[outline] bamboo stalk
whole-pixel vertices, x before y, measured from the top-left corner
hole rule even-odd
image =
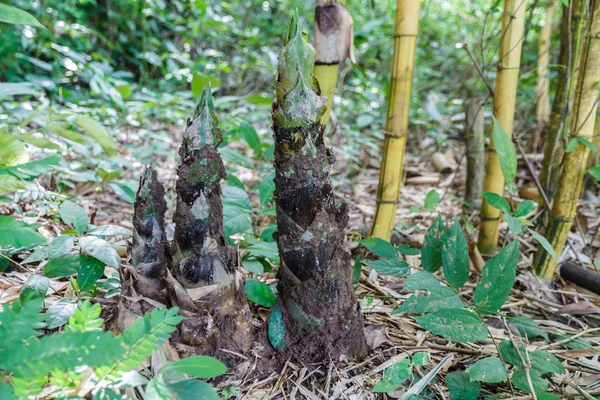
[[[499,59],[493,108],[493,114],[509,136],[512,136],[517,87],[518,83],[526,4],[526,0],[505,0],[502,27],[502,37],[500,45]],[[499,223],[501,212],[489,204],[484,199],[482,203],[482,216],[478,241],[478,248],[483,255],[490,255],[495,253],[497,247]],[[491,192],[503,196],[505,183],[493,140],[491,139],[487,150],[486,173],[484,184],[484,192]]]
[[[600,18],[600,0],[591,0],[590,5],[590,26],[584,42],[579,63],[580,69],[576,89],[571,127],[570,139],[579,138],[589,140],[593,139],[596,112],[598,105],[598,83],[600,79]],[[550,222],[545,235],[548,240],[559,256],[562,252],[575,216],[590,149],[586,146],[579,143],[572,152],[565,154],[562,171],[553,204]],[[557,261],[540,246],[534,261],[537,274],[547,279],[552,279]]]
[[[599,149],[599,151],[591,153],[588,159],[586,170],[588,170],[593,167],[600,165],[600,108],[599,109],[596,114],[596,119],[594,127],[594,132],[593,139],[592,143]],[[585,190],[593,188],[596,184],[597,180],[588,174],[586,175]]]
[[[333,100],[337,83],[339,66],[348,57],[355,63],[353,48],[353,21],[351,15],[345,7],[346,0],[317,0],[315,11],[314,39],[316,54],[314,74],[319,82],[322,94],[327,97],[326,110],[321,120],[322,125],[327,125],[330,119],[330,115],[333,105]]]
[[[544,155],[540,177],[540,181],[550,201],[553,199],[555,190],[560,174],[560,169],[566,144],[562,133],[566,132],[569,126],[568,119],[569,111],[572,100],[572,87],[571,83],[575,81],[580,43],[580,37],[583,23],[582,7],[586,7],[583,0],[571,0],[571,7],[563,6],[563,13],[561,23],[561,40],[558,64],[557,88],[553,103],[545,142]],[[542,205],[544,200],[540,197],[538,204]]]
[[[467,160],[467,167],[466,186],[465,201],[468,202],[477,209],[481,208],[483,188],[484,169],[480,167],[485,163],[484,155],[485,156],[484,114],[482,105],[477,99],[471,99],[467,104],[465,111],[465,127]]]
[[[420,0],[398,0],[397,5],[393,59],[385,133],[385,138],[377,196],[377,206],[371,230],[371,235],[389,241],[394,226],[403,171],[403,162],[406,145],[409,119],[410,100],[413,74],[416,42],[418,31]]]
[[[552,28],[552,23],[554,12],[555,4],[554,0],[550,0],[547,4],[546,9],[546,14],[545,23],[540,32],[538,56],[538,63],[537,67],[538,79],[536,89],[537,98],[536,117],[537,127],[531,142],[531,150],[536,151],[538,147],[542,132],[546,129],[549,120],[551,108],[550,109],[549,82],[549,69],[548,67],[550,55],[550,44]]]

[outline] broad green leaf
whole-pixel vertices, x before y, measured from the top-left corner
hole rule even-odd
[[[30,183],[24,181],[15,177],[15,176],[7,174],[0,174],[0,195],[4,195],[9,194],[28,187]]]
[[[400,307],[391,314],[407,313],[418,314],[429,312],[435,312],[440,310],[456,308],[463,308],[462,301],[454,289],[444,286],[435,286],[428,289],[428,295],[414,294],[402,303]]]
[[[18,136],[19,139],[39,148],[46,149],[55,149],[55,150],[60,148],[60,146],[53,142],[47,139],[39,137],[29,134],[22,134]]]
[[[29,155],[23,143],[15,136],[8,134],[0,134],[0,166],[12,166],[29,162]]]
[[[91,236],[82,237],[79,242],[82,252],[118,270],[121,259],[116,250],[112,247],[110,243],[97,237]]]
[[[29,25],[34,27],[43,28],[45,29],[43,25],[33,16],[25,11],[5,4],[0,4],[0,22],[11,24],[22,25]]]
[[[88,216],[84,209],[72,201],[66,200],[61,205],[59,208],[60,216],[64,223],[74,226],[79,235],[83,235],[88,228]]]
[[[485,340],[488,333],[486,327],[476,314],[470,311],[463,309],[446,309],[415,318],[418,324],[433,334],[442,336],[449,340],[457,342],[468,342]]]
[[[174,382],[167,382],[167,386],[170,394],[178,400],[200,399],[201,400],[219,400],[220,398],[216,392],[208,383],[194,379],[187,379]]]
[[[425,352],[416,352],[412,357],[412,364],[416,366],[424,366],[428,364],[429,362],[429,353]]]
[[[441,282],[430,273],[428,272],[423,271],[412,274],[408,277],[404,286],[401,292],[405,292],[413,290],[417,290],[430,289],[441,285]]]
[[[241,121],[239,127],[240,127],[240,131],[243,137],[248,144],[258,155],[262,154],[262,150],[261,143],[260,139],[254,127],[249,123],[245,121]]]
[[[32,82],[0,82],[0,98],[9,97],[19,95],[39,95],[40,92],[36,84]]]
[[[507,223],[509,229],[512,234],[515,235],[522,233],[523,229],[523,225],[520,220],[508,214],[504,214],[504,219]]]
[[[20,294],[20,299],[22,303],[32,299],[44,299],[48,290],[50,282],[50,279],[41,275],[35,274],[30,276],[24,284]]]
[[[413,256],[421,254],[421,250],[417,248],[414,248],[404,242],[396,247],[397,252],[401,254],[409,256]]]
[[[44,267],[44,275],[50,278],[69,276],[74,274],[78,272],[80,267],[81,261],[81,257],[85,257],[77,253],[63,255],[49,261]]]
[[[428,272],[436,272],[442,265],[442,253],[443,239],[442,239],[446,232],[443,222],[440,215],[439,215],[427,231],[424,240],[423,246],[421,252],[421,260],[423,269]]]
[[[529,339],[539,337],[543,337],[546,341],[550,341],[547,333],[539,327],[537,323],[531,318],[527,316],[517,316],[509,318],[509,324],[515,327],[519,332],[522,337],[526,337]]]
[[[54,259],[60,256],[70,253],[74,245],[74,237],[67,235],[61,235],[56,237],[55,237],[48,247],[47,252],[49,259]]]
[[[238,207],[244,209],[248,211],[252,211],[252,206],[247,192],[243,189],[235,186],[227,185],[223,185],[222,190],[223,204]]]
[[[95,258],[81,255],[80,260],[80,267],[78,272],[77,283],[81,290],[84,291],[90,290],[96,282],[99,279],[103,276],[105,267],[105,263]]]
[[[549,393],[541,392],[543,393],[536,393],[537,399],[540,400],[561,400],[561,397],[556,396]]]
[[[272,202],[275,185],[274,180],[275,172],[273,171],[263,178],[263,179],[259,186],[259,192],[260,206],[265,206]]]
[[[380,381],[373,387],[372,392],[377,393],[385,393],[395,391],[398,387],[399,385],[392,384],[392,383],[385,379],[383,379]]]
[[[164,379],[164,374],[159,373],[149,382],[145,389],[145,400],[170,400],[170,394],[169,389]]]
[[[584,349],[593,347],[591,343],[585,340],[567,335],[558,333],[553,334],[555,341],[560,341],[572,339],[563,343],[563,345],[571,349]]]
[[[515,148],[510,137],[506,132],[494,115],[493,117],[493,127],[492,136],[496,151],[499,158],[501,169],[506,183],[511,193],[515,191],[512,182],[516,176],[517,168],[517,157]]]
[[[198,355],[200,356],[194,356],[181,359],[169,365],[168,368],[194,377],[205,379],[213,378],[222,375],[227,371],[227,367],[220,361],[212,357]]]
[[[598,181],[600,181],[600,166],[596,166],[596,167],[591,168],[586,172],[589,174],[595,179]]]
[[[48,309],[45,315],[45,320],[47,325],[47,329],[53,329],[62,326],[68,322],[69,318],[73,316],[76,311],[78,306],[77,302],[71,300],[66,298],[63,298],[51,305]]]
[[[515,217],[523,217],[527,215],[532,212],[535,206],[534,202],[530,200],[522,200],[518,205],[514,214]]]
[[[254,302],[265,307],[273,307],[276,303],[276,297],[271,288],[263,282],[253,279],[247,279],[245,286],[245,292],[249,300]]]
[[[483,197],[487,203],[499,210],[510,215],[511,213],[511,209],[509,204],[504,197],[492,192],[484,192]]]
[[[531,233],[531,234],[542,246],[555,260],[558,260],[557,254],[552,246],[548,241],[543,235],[541,235],[534,230],[529,228],[526,229]]]
[[[444,241],[442,247],[442,260],[444,275],[448,283],[455,288],[460,288],[466,283],[469,274],[470,262],[468,251],[468,244],[457,219],[444,237]]]
[[[381,259],[374,261],[364,261],[363,263],[369,267],[384,275],[395,276],[404,276],[410,273],[410,268],[409,264],[405,262],[400,260],[388,259]]]
[[[405,358],[399,362],[393,364],[385,370],[383,380],[376,384],[372,392],[389,392],[397,389],[402,384],[410,378],[412,374],[412,367],[408,358]]]
[[[508,372],[501,360],[495,357],[489,357],[477,361],[471,368],[469,371],[469,379],[472,381],[479,381],[489,383],[498,383],[504,381],[508,378]]]
[[[519,354],[511,341],[507,340],[502,340],[499,345],[499,353],[503,360],[508,363],[517,367],[522,368],[522,364],[519,353],[525,361],[530,360],[531,364],[531,368],[541,374],[550,373],[564,373],[565,369],[559,359],[547,351],[541,350],[531,352],[527,352],[525,348],[518,345]]]
[[[246,209],[234,206],[224,204],[223,211],[223,223],[225,235],[229,237],[235,234],[246,231],[252,227],[252,223],[250,214],[251,212]]]
[[[380,257],[391,259],[397,259],[398,253],[394,246],[389,242],[379,238],[375,237],[369,237],[371,238],[364,239],[357,241],[360,243],[370,251]]]
[[[445,382],[451,396],[452,400],[476,400],[481,392],[481,385],[479,381],[471,381],[467,372],[462,371],[460,372],[453,372],[446,375]]]
[[[248,254],[258,258],[266,258],[272,261],[276,264],[279,264],[280,260],[278,250],[277,243],[273,242],[259,242],[255,244],[250,246],[246,250]]]
[[[262,263],[258,260],[254,259],[246,259],[242,261],[242,266],[247,270],[252,273],[259,275],[262,275],[264,272],[264,267]]]
[[[86,115],[78,115],[74,123],[86,131],[102,148],[105,151],[109,154],[115,156],[117,155],[116,146],[110,135],[104,126],[94,119]]]
[[[221,86],[221,80],[214,76],[209,76],[203,75],[195,71],[192,78],[191,89],[194,99],[198,99],[202,93],[203,89],[207,87],[216,88]]]
[[[46,238],[36,231],[40,225],[35,224],[29,225],[22,221],[17,220],[12,217],[0,215],[0,247],[4,248],[8,247],[19,248],[32,248],[46,243]]]
[[[86,140],[83,136],[76,132],[70,129],[66,128],[59,124],[50,124],[46,126],[45,125],[45,129],[50,131],[64,138],[81,144],[85,144]]]
[[[436,208],[440,201],[440,199],[439,195],[435,189],[431,189],[427,194],[424,203],[424,208],[428,210],[433,210]]]
[[[486,263],[482,272],[482,279],[475,289],[474,298],[474,306],[485,314],[492,314],[498,311],[507,299],[515,281],[517,264],[520,256],[518,245],[518,240],[514,240]]]
[[[29,255],[26,259],[21,262],[21,264],[26,264],[40,261],[45,259],[48,258],[48,247],[46,246],[40,246],[36,248],[34,252]]]
[[[528,386],[527,378],[523,370],[518,369],[511,377],[511,381],[516,388],[526,393],[530,393],[529,384]],[[538,372],[534,370],[530,370],[529,374],[532,382],[533,388],[535,392],[543,392],[548,391],[549,383],[546,379],[542,378]]]
[[[7,172],[18,178],[26,180],[30,180],[50,171],[54,170],[54,166],[60,162],[60,157],[57,155],[53,155],[44,158],[4,168],[1,170]]]
[[[269,341],[274,348],[277,349],[281,347],[287,348],[287,344],[285,340],[286,333],[285,326],[283,319],[282,311],[278,307],[274,307],[272,311],[269,319],[268,326],[268,337]]]

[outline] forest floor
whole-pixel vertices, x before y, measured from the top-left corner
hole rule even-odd
[[[371,349],[367,358],[358,363],[334,363],[311,365],[301,365],[290,360],[279,374],[258,378],[253,372],[253,354],[242,362],[243,372],[228,377],[216,386],[249,399],[286,399],[303,398],[358,399],[399,398],[407,388],[385,394],[373,393],[372,389],[388,366],[423,350],[429,354],[429,363],[414,370],[421,377],[442,362],[441,371],[462,370],[477,360],[498,353],[494,341],[458,344],[430,335],[408,315],[389,315],[410,295],[402,292],[405,277],[370,276],[364,268],[356,290],[366,321],[367,340]],[[547,342],[543,335],[533,331],[529,339],[523,339],[529,350],[547,349],[561,360],[568,373],[550,377],[550,386],[564,398],[591,398],[580,393],[581,387],[596,395],[600,395],[600,307],[600,297],[559,279],[548,286],[533,273],[532,260],[539,245],[530,238],[520,239],[522,256],[518,267],[517,282],[502,311],[514,316],[530,316],[542,329],[587,340],[593,347],[569,348],[559,341]],[[437,172],[431,162],[433,138],[410,142],[405,164],[405,181],[402,187],[398,212],[399,234],[392,241],[396,243],[407,243],[420,249],[426,230],[440,212],[447,221],[457,218],[466,221],[468,240],[476,240],[477,212],[463,212],[462,200],[466,173],[463,143],[458,139],[454,145],[455,153],[446,153],[453,171]],[[357,173],[348,177],[348,164],[355,161],[335,150],[346,139],[338,134],[330,139],[337,158],[333,173],[336,197],[350,205],[350,220],[348,228],[348,247],[354,256],[368,257],[366,250],[355,241],[367,233],[374,213],[380,155],[373,149],[364,149]],[[117,225],[132,229],[133,206],[108,192],[96,190],[97,184],[82,183],[71,192],[92,216],[92,223]],[[585,242],[590,243],[588,251],[599,252],[600,240],[591,242],[600,218],[585,198],[581,203],[579,220],[586,238],[574,231],[570,235],[571,247],[560,260],[590,261]],[[22,270],[16,269],[0,277],[0,305],[18,298],[20,289],[29,275],[41,271],[44,265],[28,266]],[[152,157],[158,164],[159,177],[171,194],[174,190],[178,159],[173,157]],[[47,304],[73,295],[69,280],[52,278]],[[518,335],[517,331],[508,331],[500,318],[490,317],[486,323],[496,342]],[[506,382],[498,385],[488,384],[483,386],[482,395],[495,394],[503,398],[531,398],[517,395]],[[470,280],[460,292],[463,297],[472,298],[475,283],[479,280],[482,264],[474,256]],[[105,299],[100,296],[93,300],[103,303],[107,328],[111,328],[118,301],[116,297]],[[441,199],[436,211],[411,211],[411,207],[422,207],[429,190],[436,190]],[[65,227],[57,218],[37,221],[43,224],[41,231],[48,236],[57,236]],[[534,188],[534,183],[530,173],[521,159],[518,177],[518,188]],[[244,184],[251,184],[260,179],[253,169],[238,167],[236,175]],[[167,130],[172,136],[171,148],[175,153],[179,145],[181,127],[171,127]],[[444,386],[434,379],[432,397],[450,398]],[[257,323],[264,323],[268,313],[253,304],[253,314]],[[130,144],[142,147],[144,141],[132,131]],[[267,273],[261,277],[267,284],[275,281],[275,273]],[[420,265],[418,256],[407,257],[407,262],[416,268]],[[539,156],[531,154],[530,161],[535,168],[539,168]],[[109,277],[117,272],[108,266],[104,274]],[[507,229],[502,229],[501,242],[506,241]],[[273,220],[262,218],[258,223],[266,225]],[[122,146],[120,152],[123,157],[129,156]],[[524,197],[528,190],[520,190]],[[251,195],[252,202],[259,201]]]

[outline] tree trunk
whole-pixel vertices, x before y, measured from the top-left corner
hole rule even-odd
[[[465,130],[466,140],[467,162],[466,189],[465,200],[477,209],[481,208],[482,199],[484,170],[481,166],[484,165],[485,159],[484,113],[482,104],[477,99],[471,99],[468,103],[465,109]]]
[[[585,40],[579,63],[580,69],[576,89],[573,115],[571,121],[571,131],[570,140],[581,138],[585,140],[591,141],[593,137],[595,120],[599,97],[598,84],[600,80],[600,23],[600,0],[592,0],[590,4],[590,25]],[[590,149],[582,143],[578,143],[574,150],[565,154],[562,171],[558,185],[548,227],[545,235],[559,257],[562,252],[575,217]],[[537,274],[547,279],[552,279],[556,265],[556,260],[540,246],[537,253],[534,262]]]
[[[546,14],[545,23],[541,30],[539,41],[538,63],[537,67],[538,79],[536,89],[537,98],[536,117],[536,127],[530,144],[530,148],[533,152],[537,152],[542,134],[546,129],[548,124],[550,115],[549,78],[549,70],[548,66],[550,57],[550,45],[552,29],[552,23],[555,5],[554,0],[549,0],[546,9]]]
[[[395,224],[399,195],[403,172],[403,162],[407,138],[415,52],[418,29],[420,0],[398,0],[397,5],[393,60],[385,132],[385,139],[377,195],[377,202],[375,214],[371,229],[371,235],[386,240],[390,239]]]
[[[544,155],[540,177],[540,182],[550,201],[554,198],[554,193],[560,174],[560,168],[564,154],[565,143],[566,139],[563,134],[569,130],[568,117],[572,96],[571,82],[575,81],[580,43],[579,39],[583,23],[582,12],[583,0],[572,0],[570,8],[565,6],[562,7],[563,12],[561,26],[561,40],[558,64],[557,89],[552,107],[544,149]],[[539,204],[543,205],[543,197],[540,195]]]
[[[290,355],[306,362],[343,357],[360,360],[367,351],[363,325],[363,319],[351,285],[351,259],[346,247],[345,228],[348,218],[348,210],[345,204],[336,208],[329,171],[335,159],[323,142],[323,129],[320,119],[324,112],[326,99],[319,95],[313,75],[315,51],[303,37],[296,14],[292,17],[283,49],[280,54],[277,81],[277,99],[273,107],[273,122],[275,146],[275,180],[278,230],[276,236],[281,262],[278,277],[278,300],[269,322],[271,327],[281,315],[285,332],[285,341]],[[285,346],[281,346],[278,351],[284,351]]]
[[[526,6],[526,0],[505,0],[500,48],[493,109],[493,114],[509,136],[512,136],[517,87],[518,83]],[[478,241],[478,248],[483,255],[493,255],[497,248],[499,223],[501,211],[487,203],[484,198],[482,205],[482,216]],[[487,151],[486,172],[484,183],[484,192],[491,192],[503,196],[505,183],[493,140],[491,137]]]
[[[333,102],[340,64],[348,57],[354,63],[353,36],[353,21],[351,15],[345,7],[345,0],[317,0],[315,11],[314,42],[315,43],[316,55],[314,74],[319,82],[322,94],[327,97],[326,110],[321,119],[323,125],[327,126],[333,106]]]

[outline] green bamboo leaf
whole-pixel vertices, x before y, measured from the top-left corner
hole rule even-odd
[[[565,153],[569,153],[575,150],[579,142],[578,138],[572,138],[568,143],[565,149]]]
[[[271,288],[263,282],[254,279],[250,279],[246,281],[245,288],[245,292],[249,300],[254,302],[265,307],[273,307],[276,303],[276,297]]]
[[[508,378],[508,372],[501,360],[495,357],[489,357],[477,361],[471,368],[469,371],[469,379],[472,381],[479,381],[489,383],[498,383],[504,381]]]
[[[46,29],[35,17],[28,13],[22,10],[15,7],[9,6],[5,4],[0,4],[0,22],[11,24],[20,25],[29,25],[31,26]]]
[[[534,202],[530,200],[525,200],[521,202],[518,205],[514,214],[514,217],[523,217],[527,215],[532,212],[535,206]]]
[[[483,197],[487,203],[501,211],[507,214],[511,215],[511,209],[509,204],[504,197],[492,192],[484,192]]]
[[[446,232],[443,222],[440,215],[439,215],[427,231],[424,240],[423,246],[421,252],[421,260],[423,269],[428,272],[436,272],[442,265],[442,250],[443,242],[442,238]]]
[[[498,157],[499,157],[501,169],[507,185],[512,194],[514,188],[511,181],[516,177],[517,167],[517,157],[515,148],[510,137],[505,130],[494,116],[492,116],[493,120],[493,127],[492,136]]]
[[[444,241],[442,247],[442,260],[444,275],[449,284],[456,288],[462,287],[468,279],[470,263],[468,252],[468,244],[457,219],[453,225],[444,237]]]
[[[504,214],[504,219],[507,223],[509,231],[514,235],[517,235],[523,232],[523,225],[521,221],[517,218],[514,217],[509,214]]]
[[[545,237],[532,229],[528,228],[527,229],[531,234],[542,246],[555,260],[558,260],[557,254],[552,246]]]
[[[466,342],[486,340],[487,335],[487,331],[486,327],[475,313],[464,309],[447,309],[432,313],[416,318],[417,323],[433,334],[442,336],[449,340],[457,342]]]
[[[474,306],[482,312],[486,314],[492,314],[499,310],[508,297],[516,278],[516,271],[519,255],[518,240],[514,240],[486,263],[482,272],[482,281],[477,285],[474,295]]]
[[[217,377],[223,374],[227,371],[227,367],[220,361],[212,357],[199,355],[199,356],[188,357],[177,361],[169,365],[167,368],[182,373],[199,378],[206,379]]]
[[[115,156],[117,155],[116,146],[110,135],[103,125],[94,119],[86,115],[80,115],[75,119],[75,124],[86,131],[102,148],[105,151],[109,154]]]
[[[476,400],[478,397],[481,390],[481,385],[479,381],[471,381],[467,372],[462,371],[460,372],[453,372],[446,375],[445,382],[451,396],[452,400]]]
[[[66,254],[55,258],[49,261],[44,267],[44,275],[50,278],[62,277],[67,276],[73,275],[79,271],[81,261],[81,257],[85,257],[77,253],[73,253],[71,254]]]
[[[589,174],[595,179],[598,181],[600,181],[600,165],[595,167],[590,168],[587,172]]]
[[[241,121],[239,126],[242,136],[248,144],[258,155],[262,155],[262,150],[261,143],[260,139],[254,127],[249,123],[245,121]]]
[[[588,148],[593,152],[597,152],[598,150],[597,146],[593,143],[586,139],[582,137],[579,137],[578,139],[580,143],[587,147]]]

